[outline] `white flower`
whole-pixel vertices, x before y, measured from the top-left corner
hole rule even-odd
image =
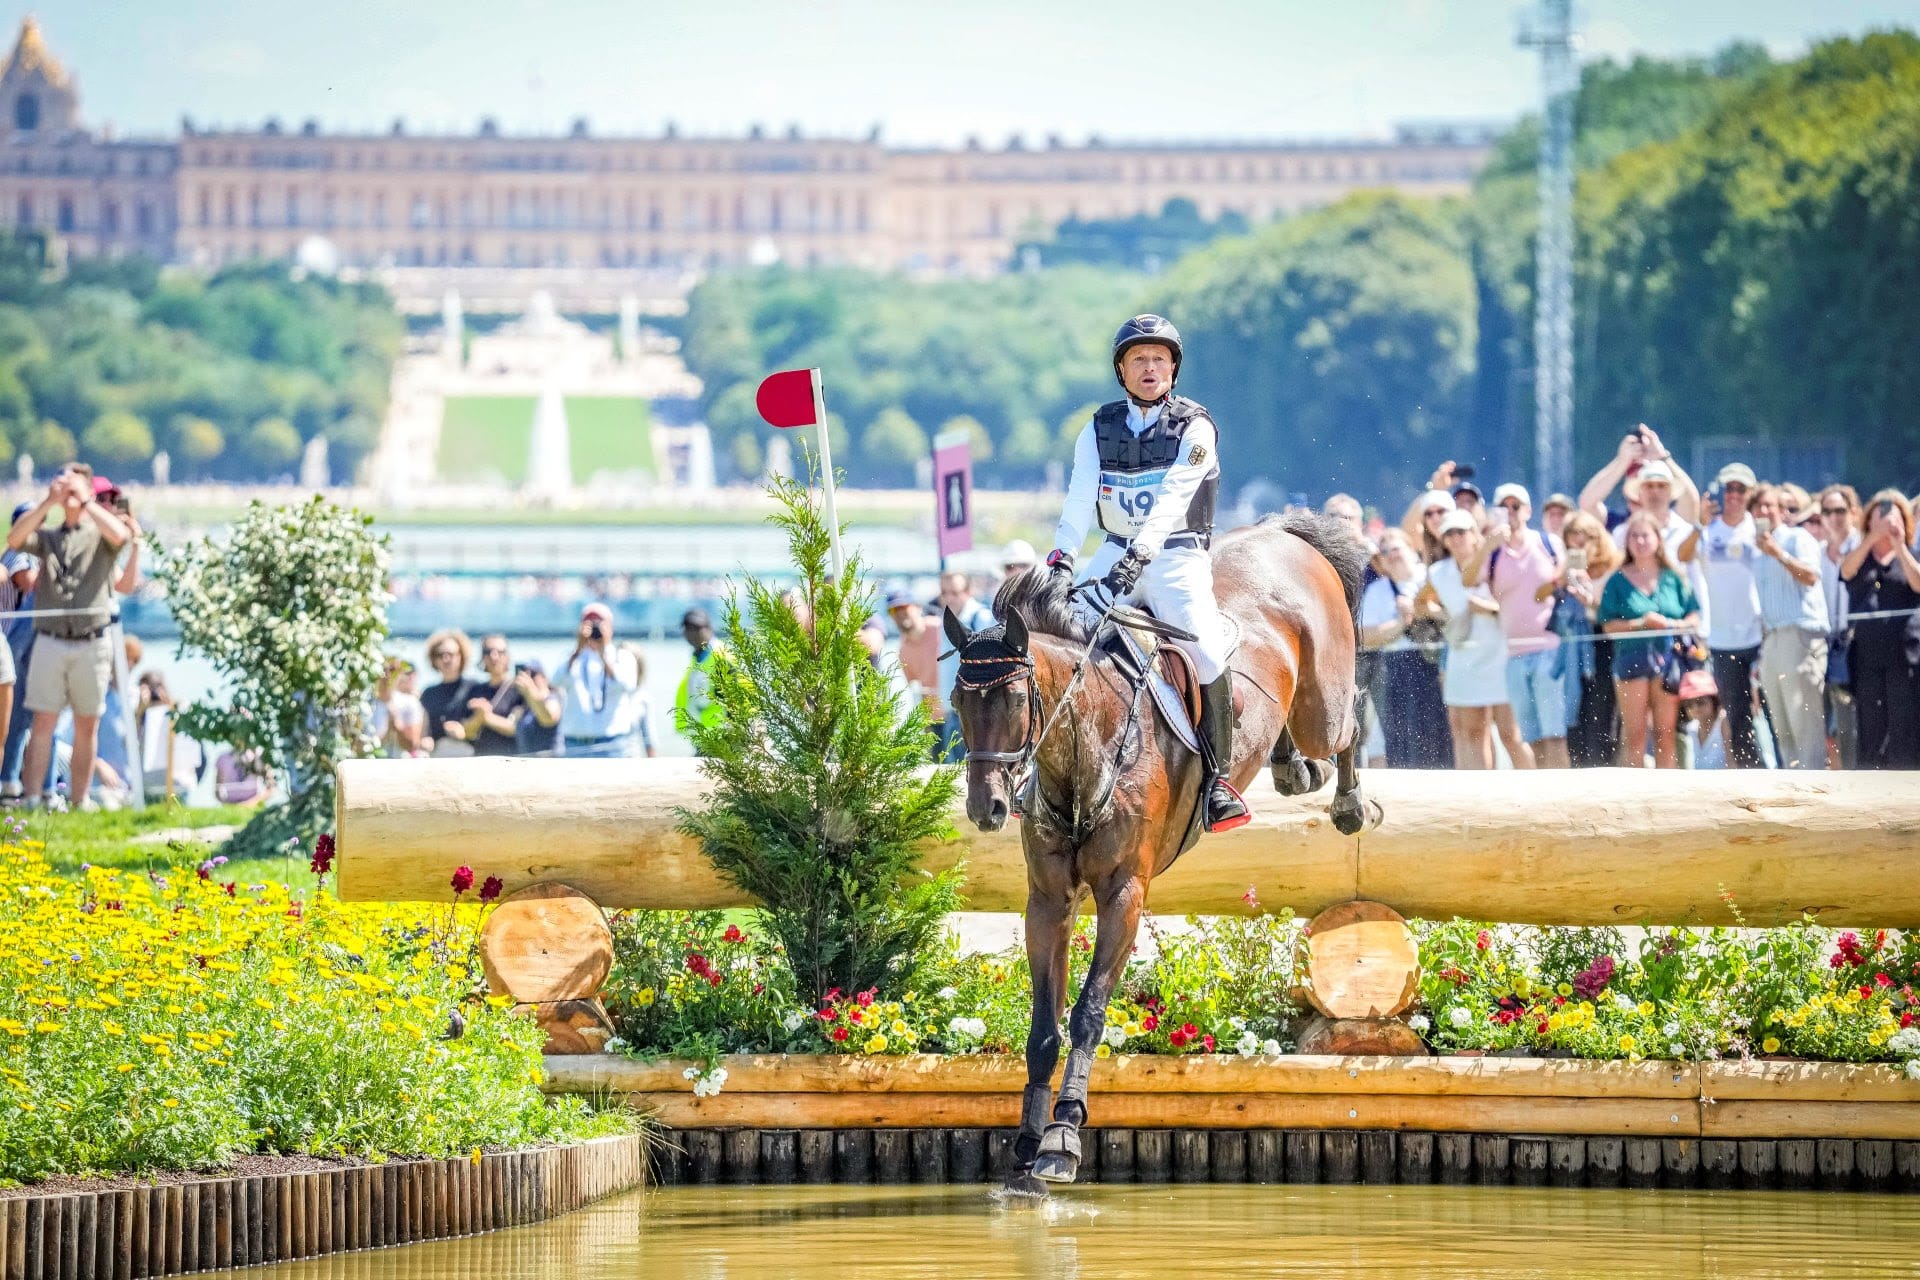
[[[1670,1057],[1677,1059],[1684,1058],[1686,1053],[1684,1046],[1677,1042],[1672,1043],[1668,1046]]]
[[[717,1095],[721,1090],[728,1075],[727,1069],[720,1067],[715,1067],[703,1074],[698,1067],[690,1067],[683,1072],[683,1077],[693,1081],[693,1092],[696,1097],[709,1097]]]
[[[1252,1056],[1260,1050],[1260,1040],[1253,1031],[1244,1031],[1235,1044],[1235,1049],[1241,1056]]]
[[[1244,1017],[1238,1016],[1233,1016],[1228,1019],[1228,1023],[1231,1029],[1235,1031],[1241,1031],[1245,1030],[1246,1025]]]
[[[743,957],[736,957],[731,963],[730,968],[735,971],[744,971],[752,968],[753,962],[751,957],[741,956]]]
[[[1419,1034],[1423,1034],[1431,1028],[1431,1020],[1425,1014],[1414,1014],[1408,1020],[1409,1028]]]
[[[1887,1042],[1887,1048],[1895,1054],[1902,1056],[1911,1056],[1920,1055],[1920,1025],[1903,1028],[1892,1035]]]
[[[1680,1025],[1677,1020],[1666,1023],[1661,1029],[1661,1033],[1670,1038],[1676,1039],[1680,1036],[1681,1030]]]
[[[622,1038],[616,1036],[608,1039],[603,1046],[604,1052],[615,1053],[625,1050],[629,1043]]]
[[[1907,1062],[1905,1068],[1905,1072],[1909,1079],[1920,1080],[1920,1059],[1914,1059]]]
[[[1450,1011],[1449,1019],[1453,1027],[1457,1029],[1465,1029],[1471,1021],[1471,1012],[1463,1006],[1457,1006]]]
[[[1273,1056],[1278,1055],[1281,1051],[1281,1046],[1277,1039],[1270,1039],[1264,1041],[1261,1046],[1261,1053],[1268,1056]]]
[[[950,1036],[955,1039],[964,1040],[969,1039],[976,1040],[984,1038],[987,1026],[982,1018],[959,1017],[951,1020],[948,1028]]]
[[[1127,1037],[1123,1027],[1110,1024],[1104,1028],[1101,1039],[1104,1043],[1112,1047],[1117,1048],[1124,1044]]]
[[[945,986],[936,993],[936,998],[942,1001],[951,1001],[958,997],[958,993],[957,989],[951,986]]]
[[[1612,994],[1612,998],[1616,1006],[1621,1012],[1632,1013],[1637,1011],[1637,1003],[1621,991],[1615,990]]]
[[[783,1028],[790,1033],[799,1029],[807,1020],[809,1016],[805,1011],[792,1010],[785,1014],[782,1019]]]
[[[702,1074],[698,1067],[689,1067],[683,1071],[683,1078],[690,1080],[698,1080]]]

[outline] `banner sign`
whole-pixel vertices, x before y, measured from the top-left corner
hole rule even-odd
[[[933,473],[936,502],[936,532],[938,552],[942,558],[972,549],[971,464],[970,438],[964,431],[938,435],[934,440]]]

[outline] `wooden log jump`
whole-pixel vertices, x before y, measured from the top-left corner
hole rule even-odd
[[[1463,773],[1386,770],[1366,773],[1365,788],[1385,806],[1383,826],[1359,837],[1339,836],[1326,816],[1331,790],[1301,798],[1280,798],[1262,773],[1250,790],[1257,817],[1249,827],[1207,838],[1153,886],[1152,905],[1162,912],[1244,914],[1249,886],[1263,906],[1308,915],[1356,897],[1386,902],[1408,917],[1482,919],[1549,925],[1736,923],[1722,891],[1749,925],[1787,924],[1809,911],[1831,926],[1920,926],[1920,773],[1603,770]],[[608,908],[706,909],[750,905],[675,828],[675,807],[700,805],[706,786],[696,760],[509,759],[361,760],[340,766],[337,817],[340,894],[349,900],[446,901],[456,866],[502,877],[508,891],[542,880],[574,885]],[[929,869],[966,862],[968,905],[975,910],[1018,911],[1025,906],[1026,878],[1017,822],[992,835],[976,831],[956,807],[958,838],[926,848]]]

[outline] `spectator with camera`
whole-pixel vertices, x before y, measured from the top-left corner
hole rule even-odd
[[[559,754],[559,723],[563,710],[562,699],[552,687],[542,662],[536,658],[530,658],[515,667],[514,683],[527,714],[518,721],[516,755],[549,757]]]
[[[114,671],[111,648],[112,590],[118,552],[131,538],[131,529],[112,509],[97,499],[91,467],[74,462],[55,476],[41,502],[14,522],[7,536],[7,548],[36,556],[42,566],[36,589],[36,656],[25,698],[33,719],[22,775],[35,789],[44,785],[52,757],[55,732],[62,709],[72,708],[74,737],[71,767],[77,805],[90,806],[85,790],[93,774],[99,724]],[[57,507],[64,522],[49,529],[45,523]]]
[[[1825,700],[1829,623],[1820,570],[1823,555],[1815,537],[1790,522],[1782,487],[1758,484],[1747,501],[1758,559],[1753,570],[1761,633],[1758,674],[1782,768],[1823,770],[1827,763]]]
[[[629,647],[615,644],[613,614],[606,604],[594,601],[582,609],[575,647],[553,685],[565,698],[559,724],[562,755],[583,758],[622,758],[656,754],[642,684],[644,671],[638,654]]]
[[[1875,769],[1920,769],[1920,611],[1920,562],[1912,548],[1913,511],[1908,499],[1896,489],[1885,489],[1875,494],[1862,513],[1862,540],[1844,559],[1839,570],[1848,585],[1852,638],[1848,657],[1859,730],[1859,767]]]
[[[1372,561],[1375,573],[1364,589],[1359,610],[1363,647],[1375,656],[1379,667],[1377,712],[1388,767],[1421,769],[1452,768],[1453,748],[1439,670],[1440,606],[1430,595],[1421,603],[1426,570],[1405,531],[1391,527],[1383,533]]]
[[[1553,584],[1557,578],[1563,550],[1547,534],[1530,528],[1531,497],[1522,485],[1507,483],[1495,488],[1491,534],[1482,540],[1461,570],[1469,588],[1485,584],[1498,605],[1498,619],[1507,641],[1506,677],[1509,703],[1519,738],[1528,744],[1527,757],[1515,756],[1515,767],[1568,768],[1570,763],[1567,752],[1567,698],[1561,637],[1554,627]]]
[[[468,713],[468,704],[478,686],[465,674],[472,658],[472,642],[465,632],[455,628],[446,628],[434,633],[427,641],[426,654],[430,668],[439,676],[438,682],[420,691],[418,696],[426,716],[425,747],[433,757],[465,757],[473,754],[472,744],[467,742],[461,722]]]
[[[1455,508],[1440,523],[1446,557],[1432,567],[1420,600],[1437,600],[1446,617],[1444,629],[1447,646],[1443,686],[1457,769],[1474,770],[1495,768],[1494,732],[1498,731],[1516,767],[1532,768],[1531,752],[1519,732],[1507,694],[1507,641],[1498,618],[1500,606],[1486,590],[1468,585],[1463,568],[1474,557],[1482,538],[1475,515]]]
[[[1817,497],[1818,535],[1823,551],[1820,566],[1824,598],[1830,627],[1826,684],[1826,703],[1831,760],[1843,769],[1856,768],[1858,761],[1858,727],[1849,665],[1850,627],[1848,619],[1848,586],[1840,572],[1842,563],[1861,541],[1859,495],[1851,485],[1835,483],[1824,488]]]
[[[1735,769],[1764,767],[1754,725],[1754,677],[1761,651],[1762,625],[1755,571],[1760,559],[1756,524],[1747,507],[1758,482],[1751,468],[1740,462],[1722,467],[1714,482],[1720,496],[1720,512],[1703,530],[1700,542],[1707,588],[1708,641],[1716,684],[1728,722],[1730,763]]]
[[[1653,731],[1655,767],[1677,768],[1676,746],[1677,700],[1681,674],[1675,652],[1675,633],[1694,631],[1699,627],[1699,604],[1664,542],[1662,519],[1646,509],[1631,516],[1624,527],[1625,563],[1605,582],[1597,615],[1602,630],[1616,637],[1612,665],[1621,717],[1620,764],[1642,768],[1650,724]]]

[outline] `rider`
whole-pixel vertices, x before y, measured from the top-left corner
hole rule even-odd
[[[1194,642],[1176,642],[1191,658],[1203,688],[1200,736],[1205,777],[1205,826],[1208,831],[1228,830],[1250,821],[1250,809],[1227,778],[1232,758],[1233,715],[1229,641],[1214,595],[1210,547],[1219,479],[1216,428],[1205,408],[1173,393],[1183,356],[1179,331],[1161,315],[1143,314],[1126,321],[1115,336],[1112,355],[1115,372],[1127,398],[1102,406],[1078,437],[1071,482],[1048,562],[1051,572],[1073,577],[1075,556],[1093,522],[1106,536],[1088,566],[1089,581],[1097,580],[1080,604],[1097,618],[1112,601],[1144,600],[1159,618],[1198,637]]]

